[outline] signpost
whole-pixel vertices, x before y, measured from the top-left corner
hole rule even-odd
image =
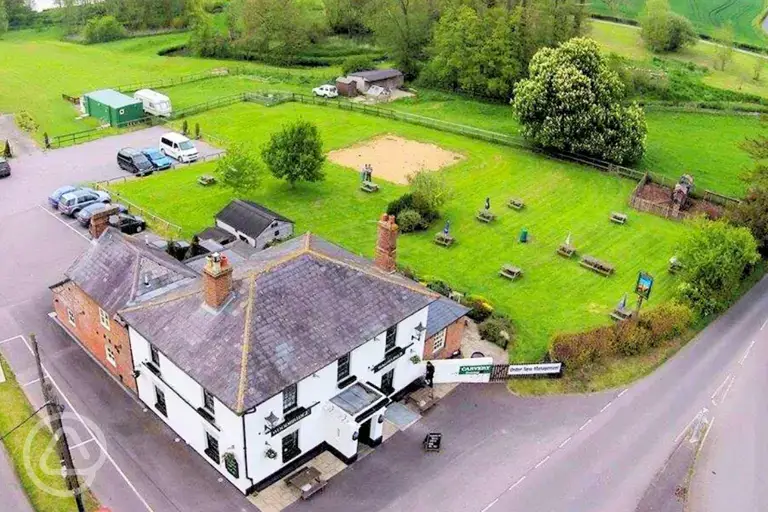
[[[427,452],[439,452],[441,448],[442,437],[442,433],[428,433],[425,437],[423,443],[423,449]]]
[[[644,299],[645,300],[649,300],[654,280],[653,276],[643,271],[639,272],[635,288],[635,292],[638,296],[637,309],[638,314]]]

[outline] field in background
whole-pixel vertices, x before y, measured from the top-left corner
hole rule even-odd
[[[763,0],[669,0],[672,10],[688,18],[694,25],[697,32],[712,35],[716,28],[729,21],[733,24],[736,37],[739,42],[746,43],[757,46],[765,46],[768,40],[759,25],[766,8]],[[645,0],[623,0],[620,5],[618,16],[624,18],[639,19],[645,5]],[[604,0],[597,0],[591,4],[591,11],[601,14],[615,16]]]
[[[631,290],[640,269],[657,275],[652,304],[659,303],[673,295],[674,279],[666,271],[667,262],[687,226],[631,211],[629,225],[617,226],[607,220],[611,211],[624,210],[634,183],[536,155],[402,123],[359,114],[289,103],[269,108],[253,104],[238,104],[189,118],[191,123],[200,122],[205,131],[230,141],[239,141],[256,150],[284,123],[300,118],[317,123],[328,150],[337,149],[385,133],[434,144],[465,155],[466,159],[443,171],[456,193],[444,210],[444,219],[449,219],[458,244],[448,250],[432,244],[432,235],[443,227],[439,221],[429,232],[401,236],[398,252],[400,262],[415,269],[420,276],[443,279],[458,289],[485,296],[516,321],[520,337],[511,357],[519,361],[537,360],[545,353],[550,335],[557,331],[572,330],[608,322],[608,314],[625,292]],[[297,232],[311,231],[354,251],[372,257],[375,240],[375,221],[389,202],[407,189],[381,180],[382,192],[369,195],[358,190],[360,176],[354,171],[328,163],[326,182],[299,185],[295,190],[266,174],[259,188],[246,196],[297,221]],[[117,190],[133,201],[182,226],[187,236],[209,225],[214,214],[235,195],[221,186],[205,188],[195,183],[198,175],[214,171],[214,163],[195,166],[119,185]],[[580,253],[593,255],[616,265],[617,274],[609,278],[601,277],[554,253],[570,231]],[[500,220],[490,226],[479,223],[474,217],[488,195]],[[507,262],[522,267],[526,276],[512,284],[498,276],[499,267]],[[509,197],[522,197],[528,206],[520,213],[504,206]],[[524,226],[533,237],[530,244],[518,244],[517,237]]]

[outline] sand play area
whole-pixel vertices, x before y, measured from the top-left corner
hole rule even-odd
[[[335,163],[355,170],[358,173],[366,163],[373,167],[372,181],[384,180],[400,184],[407,184],[407,176],[419,170],[434,171],[453,164],[465,157],[460,154],[445,150],[433,144],[418,142],[391,135],[383,135],[343,149],[333,151],[328,154],[329,160]]]

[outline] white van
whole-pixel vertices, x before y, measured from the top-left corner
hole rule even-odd
[[[159,148],[162,153],[183,163],[193,162],[198,159],[198,152],[192,141],[185,136],[178,133],[170,132],[163,135],[160,140]]]
[[[170,117],[172,110],[171,102],[169,97],[155,91],[148,89],[142,89],[134,92],[134,99],[141,101],[143,105],[143,110],[148,113],[153,115],[165,117]]]

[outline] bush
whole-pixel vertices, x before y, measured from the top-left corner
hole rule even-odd
[[[321,181],[325,178],[322,168],[326,158],[323,151],[321,138],[317,126],[309,121],[300,120],[284,126],[280,132],[273,133],[268,143],[262,150],[262,159],[275,177],[279,179],[285,179],[293,188],[298,181],[314,182]]]
[[[621,323],[617,327],[617,334],[614,341],[616,354],[626,356],[632,356],[644,353],[653,346],[653,337],[651,331],[646,328],[646,323],[638,320],[629,320]]]
[[[464,298],[462,304],[470,309],[467,315],[468,317],[476,322],[483,322],[493,314],[494,309],[488,300],[480,296],[474,295],[469,295]]]
[[[342,74],[346,76],[352,73],[357,72],[375,69],[375,64],[372,58],[366,55],[352,55],[345,59],[342,64]]]
[[[422,229],[423,220],[419,212],[413,209],[407,209],[400,212],[400,213],[396,218],[396,220],[401,232],[407,233]]]
[[[681,335],[693,321],[693,313],[691,309],[682,304],[674,302],[670,302],[643,313],[642,317],[651,333],[653,337],[653,346],[658,345],[660,341],[665,341]]]
[[[21,111],[15,114],[15,120],[17,125],[23,130],[31,133],[36,131],[38,127],[37,123],[27,111]]]
[[[441,280],[430,280],[427,284],[428,288],[444,296],[449,297],[452,291],[451,287],[448,284]]]
[[[478,327],[479,334],[482,338],[495,344],[503,348],[508,348],[509,343],[513,341],[515,333],[512,323],[508,318],[502,316],[494,315],[481,323]]]
[[[83,34],[84,41],[89,44],[107,42],[121,39],[126,37],[127,33],[123,25],[113,16],[104,16],[96,18],[91,18],[86,25]]]

